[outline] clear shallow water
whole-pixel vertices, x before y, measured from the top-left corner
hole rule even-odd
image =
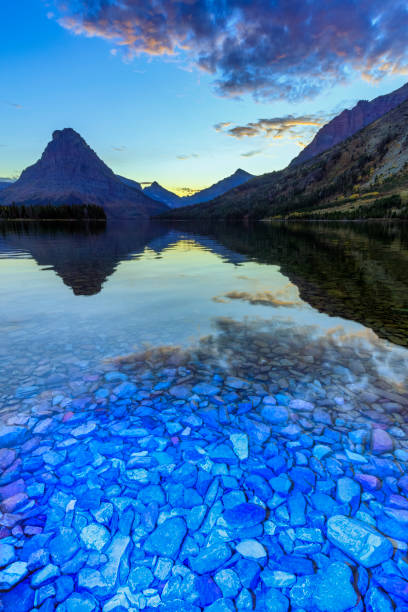
[[[9,563],[29,563],[16,569],[18,580],[0,575],[6,609],[25,597],[28,611],[43,598],[49,607],[99,609],[114,596],[126,597],[125,609],[156,608],[174,600],[201,610],[219,597],[220,580],[206,584],[196,576],[214,576],[224,565],[238,576],[237,593],[228,597],[236,607],[253,599],[261,609],[284,609],[287,600],[294,609],[343,610],[373,603],[386,609],[381,593],[387,593],[398,607],[407,570],[403,563],[408,536],[406,469],[408,457],[407,417],[408,243],[406,225],[376,224],[307,224],[240,226],[167,225],[119,226],[37,225],[29,224],[3,225],[0,234],[0,344],[1,423],[0,532],[4,543],[15,548]],[[349,548],[328,541],[327,518],[339,514],[369,524],[394,539],[395,552],[379,552],[370,589],[350,589],[351,580],[343,566],[354,559],[353,574],[364,571]],[[232,500],[264,506],[266,517],[245,534],[262,546],[267,557],[241,554],[237,547],[245,535],[222,522]],[[306,565],[320,586],[322,570],[336,562],[332,584],[322,583],[321,592],[340,589],[349,594],[343,604],[301,597],[303,574],[295,572],[290,557]],[[156,550],[147,535],[173,517],[183,517],[189,529],[187,551]],[[206,573],[197,570],[197,554],[221,545],[222,563],[209,562]],[[265,579],[245,584],[247,558],[266,570]],[[30,561],[31,547],[51,552],[51,561],[38,567]],[[64,545],[62,526],[70,530],[66,538],[80,542],[67,558],[55,551]],[[153,553],[176,562],[163,579]],[[304,499],[303,522],[292,520],[300,495]],[[153,574],[141,587],[134,577],[142,567]],[[232,441],[235,433],[249,449],[245,458]],[[205,523],[193,522],[197,506],[204,507]],[[312,474],[316,482],[304,490],[300,482]],[[59,580],[60,575],[71,577],[70,589]],[[208,493],[209,481],[217,482],[217,492]],[[275,574],[284,565],[287,577]],[[129,505],[133,519],[125,519]],[[47,543],[59,533],[57,544]]]

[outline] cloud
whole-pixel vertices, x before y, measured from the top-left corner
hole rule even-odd
[[[259,292],[253,294],[243,291],[232,291],[227,293],[222,296],[215,296],[212,301],[224,303],[226,297],[230,300],[240,300],[245,301],[253,305],[258,305],[278,307],[299,307],[303,304],[298,297],[292,296],[292,292],[287,289],[273,293],[269,291]]]
[[[241,138],[259,136],[278,138],[288,134],[292,135],[297,133],[298,127],[302,130],[308,130],[311,128],[315,131],[323,125],[327,120],[327,116],[315,115],[308,115],[298,116],[289,115],[281,117],[259,119],[257,122],[250,122],[244,125],[238,125],[223,131],[228,134],[236,138]]]
[[[252,150],[241,154],[241,157],[245,157],[247,158],[255,156],[260,154],[264,152],[263,151],[262,149],[257,149],[259,150]]]
[[[227,127],[231,125],[231,122],[227,121],[228,122],[221,122],[214,125],[214,129],[218,132],[220,132],[224,130]]]
[[[118,152],[122,152],[127,150],[127,147],[125,146],[112,146],[112,148],[113,150]]]
[[[199,155],[195,153],[190,153],[192,154],[185,154],[179,155],[178,154],[177,159],[181,160],[185,160],[194,158],[198,158],[199,156]]]
[[[229,0],[110,0],[54,0],[56,7],[56,17],[61,25],[76,34],[91,37],[102,37],[118,48],[124,49],[126,58],[141,54],[171,56],[185,65],[193,64],[213,75],[217,93],[228,96],[239,96],[250,93],[257,99],[282,99],[297,100],[312,96],[338,83],[350,81],[358,76],[371,80],[378,80],[389,74],[408,74],[408,48],[406,44],[406,33],[408,25],[408,8],[406,0],[333,0],[329,2],[304,0]]]

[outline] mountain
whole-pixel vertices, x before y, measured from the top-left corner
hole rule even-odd
[[[293,166],[298,165],[318,155],[350,137],[360,130],[395,108],[408,99],[408,82],[405,85],[389,94],[380,96],[371,101],[361,100],[351,109],[346,109],[321,128],[309,145],[305,147],[297,157],[293,159],[290,165]]]
[[[232,218],[248,217],[259,218],[275,216],[320,214],[355,217],[358,210],[358,216],[408,216],[408,100],[341,143],[300,165],[290,166],[284,170],[256,177],[211,202],[167,212],[166,216],[177,218],[201,218],[205,217]]]
[[[83,138],[71,128],[54,131],[51,142],[47,146],[39,161],[25,169],[18,180],[10,186],[1,191],[0,204],[7,205],[14,203],[34,205],[41,204],[95,204],[103,207],[108,217],[119,218],[128,218],[147,217],[164,211],[168,207],[149,198],[136,188],[129,186],[108,167],[87,144]]]
[[[148,187],[143,191],[152,198],[166,204],[171,208],[176,208],[193,205],[200,203],[209,201],[246,182],[253,177],[253,175],[239,168],[235,173],[230,176],[223,179],[209,187],[189,196],[180,197],[164,188],[155,181]]]
[[[143,190],[142,189],[141,185],[138,182],[128,178],[124,177],[120,175],[116,175],[117,178],[123,183],[134,189],[136,189],[139,191]]]
[[[142,191],[151,198],[157,201],[161,202],[165,204],[171,208],[175,208],[181,205],[180,202],[181,198],[172,192],[168,190],[163,187],[155,181],[149,186]]]
[[[237,169],[235,173],[219,181],[211,186],[192,195],[181,198],[181,206],[196,204],[209,201],[217,197],[222,195],[232,189],[245,183],[255,176],[241,169]]]
[[[9,179],[0,179],[0,190],[6,189],[7,187],[11,186],[14,182],[13,180]]]

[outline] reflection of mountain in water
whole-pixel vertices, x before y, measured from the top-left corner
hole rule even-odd
[[[302,299],[321,312],[357,321],[374,330],[379,336],[408,347],[408,224],[375,222],[371,223],[278,223],[258,224],[244,229],[236,226],[214,229],[214,237],[233,249],[260,263],[279,265],[281,270],[298,288]]]
[[[93,295],[101,291],[104,281],[113,273],[120,262],[142,254],[146,247],[159,255],[182,240],[191,241],[221,257],[224,261],[235,265],[249,259],[260,263],[278,265],[282,271],[299,289],[302,299],[323,312],[357,321],[371,328],[381,336],[408,347],[408,226],[403,224],[361,223],[303,223],[240,225],[171,224],[142,222],[138,224],[102,225],[16,223],[0,225],[0,257],[3,252],[13,257],[20,257],[29,252],[41,267],[51,267],[77,295]]]
[[[158,254],[182,240],[194,241],[206,250],[216,253],[225,261],[235,264],[241,263],[245,257],[229,249],[206,236],[172,230],[168,224],[152,223],[142,221],[137,224],[112,224],[48,223],[19,222],[0,225],[0,258],[3,253],[10,257],[21,257],[29,253],[42,268],[51,268],[59,275],[67,286],[71,287],[75,295],[85,295],[89,296],[99,293],[106,279],[113,274],[120,262],[142,255],[146,247]]]

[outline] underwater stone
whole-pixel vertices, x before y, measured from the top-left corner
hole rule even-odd
[[[390,541],[374,528],[369,525],[348,517],[340,515],[329,517],[327,524],[327,533],[328,539],[345,553],[362,565],[369,568],[380,564],[389,559],[393,553],[393,547]]]

